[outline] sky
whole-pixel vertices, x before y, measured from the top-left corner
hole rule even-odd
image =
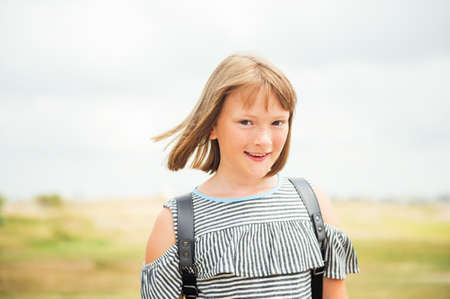
[[[409,196],[429,197],[449,193],[448,172],[450,168],[450,5],[448,1],[116,1],[4,1],[0,2],[0,193],[9,198],[28,198],[45,193],[57,193],[69,198],[88,198],[102,196],[147,196],[159,194],[171,196],[190,191],[209,176],[197,170],[168,171],[165,167],[168,152],[164,151],[165,143],[153,143],[150,138],[177,125],[193,108],[211,72],[228,55],[238,52],[250,52],[264,57],[280,68],[291,81],[297,93],[298,101],[293,126],[290,158],[281,175],[304,177],[330,195],[338,197],[368,196],[372,197]]]

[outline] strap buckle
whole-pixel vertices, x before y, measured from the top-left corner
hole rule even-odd
[[[312,274],[318,276],[316,275],[320,275],[324,274],[325,270],[325,267],[321,267],[317,268],[313,268],[312,270]]]
[[[197,287],[194,285],[183,285],[182,290],[183,297],[184,299],[195,298],[193,299],[197,298],[198,292]]]
[[[316,268],[313,268],[312,270],[312,274],[315,275],[323,275],[328,264],[328,261],[324,261],[324,266]]]
[[[198,292],[195,274],[190,272],[189,272],[187,268],[183,268],[181,275],[182,277],[182,292],[183,298],[193,298],[193,299],[197,298],[198,294]]]

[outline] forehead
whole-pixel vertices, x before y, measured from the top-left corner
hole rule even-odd
[[[223,110],[237,112],[243,112],[254,111],[259,113],[276,112],[276,113],[285,112],[289,114],[289,110],[284,108],[281,102],[275,93],[269,87],[261,86],[252,86],[248,87],[242,87],[231,92],[226,98],[224,103]]]

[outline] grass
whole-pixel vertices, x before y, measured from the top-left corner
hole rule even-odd
[[[414,204],[388,203],[373,203],[343,202],[336,205],[338,213],[344,221],[343,226],[352,238],[358,257],[361,273],[357,275],[350,275],[347,284],[350,298],[406,298],[410,299],[423,298],[449,298],[450,286],[450,204],[446,203]],[[353,210],[353,217],[343,217]]]
[[[140,298],[140,271],[144,257],[145,244],[153,222],[161,206],[161,200],[138,200],[108,201],[101,201],[64,203],[60,208],[41,207],[30,202],[10,202],[4,208],[4,221],[0,228],[0,299],[7,299],[110,298]],[[450,291],[450,203],[414,204],[337,201],[334,206],[342,222],[340,226],[351,238],[357,252],[361,273],[349,275],[346,281],[350,298],[448,298]]]

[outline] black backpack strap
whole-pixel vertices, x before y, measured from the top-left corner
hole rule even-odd
[[[324,241],[326,236],[325,233],[325,228],[319,205],[317,199],[313,190],[310,185],[305,179],[301,178],[288,178],[294,186],[297,192],[300,196],[307,210],[311,220],[315,234],[319,243],[321,251],[322,258],[324,262],[324,267],[317,268],[313,269],[311,278],[312,298],[315,299],[322,298],[323,281],[323,277],[325,266],[327,265],[327,261],[325,261],[325,252]]]
[[[198,293],[196,278],[195,274],[188,270],[189,268],[193,268],[195,258],[194,253],[194,218],[193,211],[192,194],[190,193],[176,198],[177,202],[177,211],[178,217],[177,222],[178,250],[180,261],[179,268],[182,278],[182,295],[186,298],[197,298]]]

